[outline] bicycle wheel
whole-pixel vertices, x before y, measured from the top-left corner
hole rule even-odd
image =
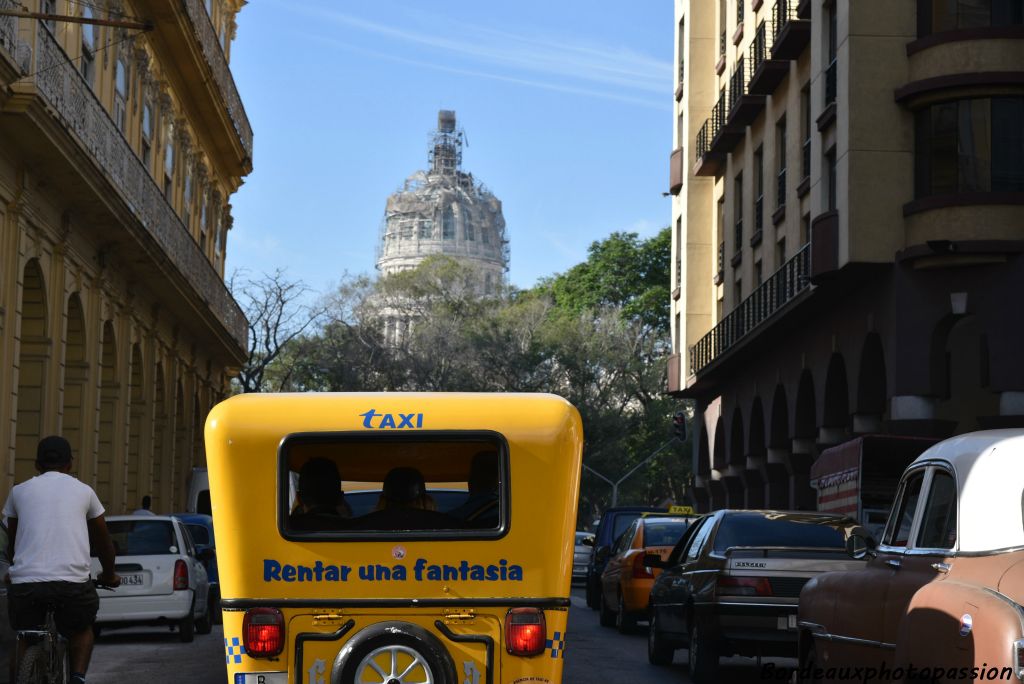
[[[17,672],[16,684],[49,684],[47,680],[48,660],[47,653],[43,643],[36,643],[27,647],[22,655]]]
[[[69,646],[67,640],[59,636],[56,640],[49,671],[49,684],[67,684],[70,680]]]

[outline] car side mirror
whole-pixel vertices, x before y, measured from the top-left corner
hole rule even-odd
[[[651,568],[657,568],[664,569],[669,567],[668,562],[662,559],[662,558],[659,554],[645,553],[643,557],[643,566]]]
[[[868,558],[873,558],[877,556],[877,542],[867,529],[860,527],[856,527],[849,535],[846,542],[846,549],[849,556],[856,560],[864,560]]]

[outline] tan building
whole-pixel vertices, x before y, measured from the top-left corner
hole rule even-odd
[[[823,449],[865,434],[942,437],[979,428],[1024,425],[1024,319],[1018,299],[1024,282],[1024,23],[1019,0],[676,0],[678,74],[675,94],[677,123],[670,171],[674,226],[673,339],[670,392],[696,400],[700,428],[693,459],[702,507],[814,507],[808,469]]]
[[[102,23],[75,23],[67,20],[0,16],[0,409],[4,466],[0,473],[0,495],[32,475],[36,443],[43,434],[60,433],[72,441],[77,476],[94,487],[110,513],[134,510],[143,495],[152,494],[156,511],[181,509],[191,467],[204,464],[201,429],[210,406],[224,395],[230,373],[244,362],[247,327],[244,315],[224,285],[223,274],[231,216],[228,201],[252,167],[252,133],[227,63],[237,14],[244,0],[100,0],[88,3],[59,0],[0,0],[0,9],[73,16]],[[152,22],[151,31],[140,31],[132,22]]]

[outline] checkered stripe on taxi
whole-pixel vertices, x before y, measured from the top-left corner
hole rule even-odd
[[[238,664],[242,662],[242,656],[245,655],[245,649],[238,637],[224,638],[226,653],[226,663],[229,664],[233,663]]]
[[[565,643],[564,634],[558,631],[555,631],[551,639],[546,640],[545,647],[546,650],[550,650],[550,657],[554,659],[560,658],[564,659],[565,647]]]

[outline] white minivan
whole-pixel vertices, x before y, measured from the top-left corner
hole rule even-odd
[[[197,513],[207,515],[212,515],[209,487],[209,481],[207,468],[203,467],[197,467],[192,469],[189,481],[189,488],[186,511],[190,513]]]

